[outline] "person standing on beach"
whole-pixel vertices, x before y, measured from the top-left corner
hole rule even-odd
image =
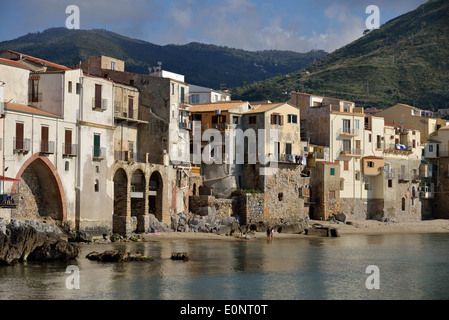
[[[267,229],[266,233],[267,231],[267,239],[270,240],[272,238],[271,229],[268,225]]]

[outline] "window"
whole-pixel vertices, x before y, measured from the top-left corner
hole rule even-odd
[[[278,114],[272,114],[271,117],[271,124],[274,125],[283,125],[283,116]]]
[[[285,151],[287,155],[291,155],[292,153],[292,144],[290,143],[286,143],[285,148],[286,148],[285,150],[287,151]]]
[[[65,171],[69,171],[69,161],[65,161]]]
[[[329,199],[335,199],[336,198],[336,194],[335,191],[329,191]]]
[[[76,94],[78,94],[79,96],[81,89],[81,84],[80,83],[76,83]]]
[[[95,166],[95,172],[98,173],[100,172],[99,167],[100,166]]]
[[[405,211],[406,209],[406,201],[405,197],[402,197],[401,202],[401,207],[402,211]]]
[[[412,147],[415,148],[416,148],[416,141],[414,138],[412,141]]]
[[[388,181],[388,187],[391,188],[393,187],[393,181],[394,180],[390,179]]]
[[[429,145],[429,152],[433,152],[433,145]]]
[[[367,163],[367,167],[372,168],[374,168],[374,162],[372,161],[368,161]]]
[[[355,120],[355,129],[358,129],[356,130],[360,129],[360,120]]]
[[[335,168],[330,168],[330,174],[331,176],[335,176]]]
[[[340,182],[340,190],[344,190],[344,179],[341,179]]]
[[[372,136],[370,133],[368,136],[368,142],[371,143],[372,141]]]
[[[256,124],[257,120],[256,121],[257,117],[255,116],[249,116],[249,120],[248,118],[249,124]]]
[[[194,104],[198,104],[200,101],[200,95],[198,94],[195,94],[191,95],[191,103]]]
[[[69,81],[68,84],[68,92],[71,93],[72,93],[72,81]]]
[[[349,171],[349,161],[344,161],[344,171]]]
[[[175,86],[173,82],[171,85],[171,94],[174,95],[175,93]]]
[[[95,181],[94,188],[94,192],[99,192],[99,181],[97,178]]]
[[[38,86],[39,80],[37,79],[32,79],[31,82],[31,101],[33,102],[37,102],[39,101],[38,94]]]
[[[115,70],[115,61],[111,61],[111,70]]]
[[[278,195],[278,199],[279,201],[283,201],[283,193],[279,193]]]
[[[296,124],[298,123],[298,119],[297,121],[298,118],[297,115],[291,114],[289,114],[288,117],[288,123]]]

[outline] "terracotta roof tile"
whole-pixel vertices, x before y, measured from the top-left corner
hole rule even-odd
[[[239,101],[232,101],[228,102],[222,102],[206,104],[198,104],[192,105],[189,109],[189,111],[194,112],[210,112],[218,110],[227,111],[233,109],[242,105],[247,104],[247,102]]]
[[[6,103],[5,105],[5,109],[10,111],[14,111],[27,113],[52,117],[56,117],[59,118],[61,117],[57,115],[46,111],[40,110],[34,107],[19,104],[11,103]]]
[[[267,104],[262,104],[247,112],[245,113],[248,114],[252,114],[265,112],[277,107],[284,104],[285,103],[271,103]]]
[[[4,64],[17,67],[24,68],[30,70],[30,68],[23,64],[18,61],[11,60],[3,58],[0,57],[0,64]]]

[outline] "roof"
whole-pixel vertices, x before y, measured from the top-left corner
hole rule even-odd
[[[223,102],[204,104],[196,104],[189,108],[189,111],[194,112],[212,112],[218,110],[224,111],[228,111],[235,108],[245,104],[248,102],[238,101],[230,101],[228,102]]]
[[[0,64],[5,64],[11,66],[23,68],[29,70],[30,70],[30,68],[18,61],[11,60],[3,58],[0,57]]]
[[[31,56],[21,53],[11,50],[5,50],[4,53],[5,51],[10,52],[19,55],[28,60],[44,65],[48,67],[60,69],[65,70],[71,70],[71,69],[65,66],[51,62],[46,60]]]
[[[440,130],[444,131],[449,130],[449,125],[447,126],[442,127],[438,130]]]
[[[11,103],[6,103],[5,105],[5,109],[10,111],[14,111],[24,113],[34,114],[39,115],[51,117],[55,117],[59,118],[61,117],[57,115],[49,112],[38,109],[34,107],[19,104]]]
[[[415,107],[408,105],[400,103],[397,104],[392,107],[396,106],[400,106],[410,108],[410,109],[421,110],[420,108]]]
[[[398,127],[409,129],[415,130],[419,130],[418,129],[407,126],[392,122],[385,121],[385,126],[389,126]]]
[[[267,104],[262,104],[255,108],[247,112],[246,113],[246,114],[250,114],[261,113],[271,110],[277,107],[286,104],[284,103],[271,103]]]
[[[355,105],[355,102],[350,101],[337,98],[332,97],[322,96],[312,94],[308,94],[306,93],[293,91],[292,93],[295,93],[308,96],[321,98],[325,98],[329,99],[338,100],[343,102],[347,102],[351,103]]]
[[[374,156],[365,156],[367,157],[363,157],[363,159],[372,159],[383,160],[383,158]]]
[[[335,165],[339,165],[339,163],[337,162],[320,161],[316,161],[316,163],[324,164]]]

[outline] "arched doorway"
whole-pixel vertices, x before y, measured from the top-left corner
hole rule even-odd
[[[62,184],[56,171],[52,163],[47,158],[36,155],[28,160],[22,167],[17,176],[20,181],[15,183],[11,191],[14,195],[14,199],[17,204],[17,208],[15,213],[17,217],[28,218],[44,218],[48,217],[58,221],[65,221],[66,217],[65,208],[65,198]]]
[[[113,233],[123,234],[126,235],[130,231],[128,225],[128,216],[127,218],[128,210],[127,211],[128,205],[127,199],[128,195],[128,179],[125,169],[120,168],[115,172],[114,179],[114,201],[113,224]]]
[[[156,218],[160,221],[162,221],[162,204],[163,196],[162,198],[163,192],[163,182],[161,174],[155,170],[151,175],[149,183],[149,213],[154,214]]]
[[[142,226],[139,229],[138,223],[144,222],[137,217],[145,215],[145,196],[144,198],[145,190],[145,176],[141,169],[137,169],[133,174],[131,178],[131,194],[130,192],[131,204],[132,230],[134,232],[137,230],[145,230]]]
[[[126,173],[124,169],[120,168],[116,172],[114,176],[114,215],[119,216],[127,216],[127,189],[128,179]]]

